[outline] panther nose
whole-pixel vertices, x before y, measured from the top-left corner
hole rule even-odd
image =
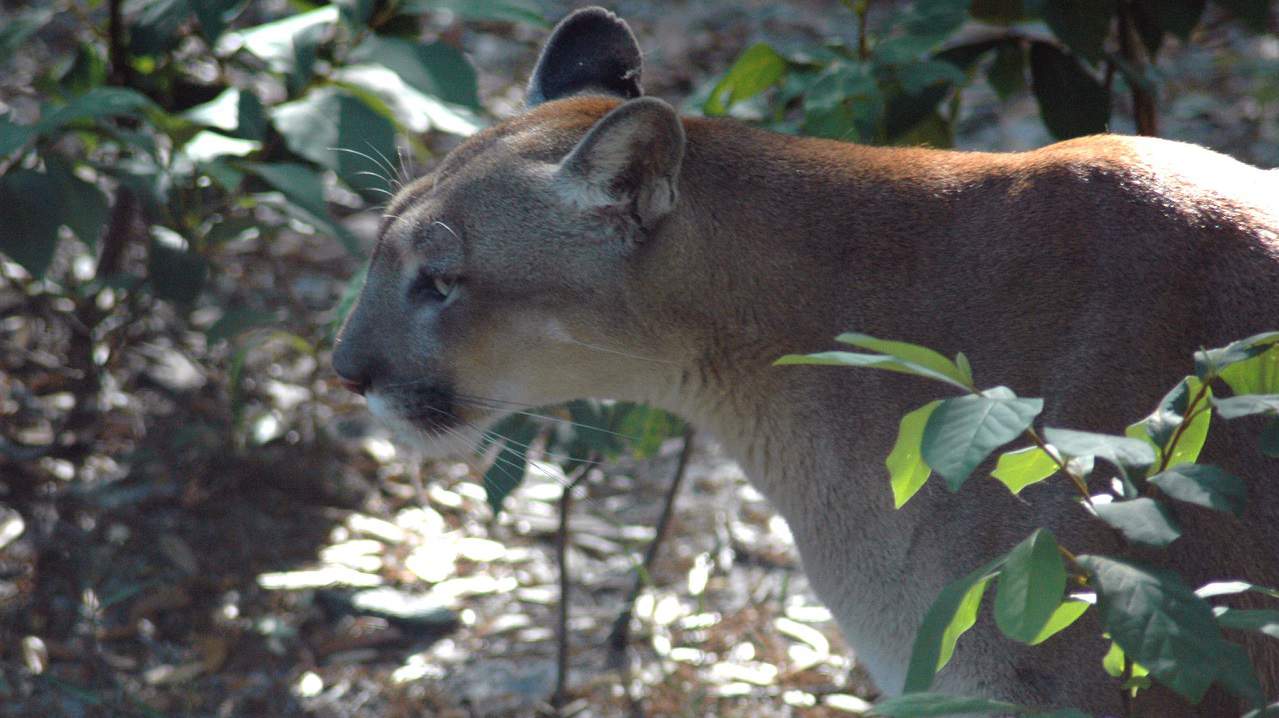
[[[361,360],[359,356],[352,352],[348,344],[342,342],[335,350],[332,361],[334,371],[341,386],[351,392],[363,396],[368,389],[371,382],[370,377],[371,373],[366,362]]]

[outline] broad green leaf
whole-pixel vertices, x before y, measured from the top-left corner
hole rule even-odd
[[[1213,609],[1218,623],[1222,628],[1259,632],[1273,638],[1279,638],[1279,611],[1266,609],[1239,609],[1227,607],[1217,607]]]
[[[1048,427],[1044,429],[1044,439],[1064,456],[1071,457],[1085,457],[1090,456],[1104,460],[1121,467],[1145,467],[1155,462],[1155,453],[1150,444],[1136,439],[1105,434]]]
[[[413,14],[446,10],[465,20],[478,21],[517,22],[545,28],[550,26],[542,14],[538,4],[529,0],[406,0],[398,7],[401,12]]]
[[[1030,645],[1038,645],[1071,625],[1087,611],[1091,604],[1085,601],[1075,600],[1065,600],[1054,611],[1038,634],[1030,641]]]
[[[369,263],[366,259],[361,266],[345,283],[337,303],[332,312],[333,317],[327,328],[325,341],[331,345],[339,330],[354,307],[366,282],[369,267]]]
[[[436,130],[466,137],[480,130],[484,125],[478,114],[463,106],[448,104],[409,85],[395,72],[379,64],[361,64],[344,67],[335,72],[333,77],[337,85],[351,92],[380,114],[394,120],[402,130],[410,135]],[[397,157],[384,160],[383,165],[396,165]],[[380,174],[391,174],[385,168]]]
[[[1211,387],[1205,389],[1200,379],[1192,375],[1187,377],[1163,397],[1155,411],[1143,420],[1127,427],[1125,434],[1132,438],[1145,440],[1155,448],[1157,465],[1164,449],[1183,422],[1190,403],[1204,389],[1203,398],[1195,406],[1194,417],[1189,425],[1184,428],[1167,462],[1167,467],[1195,463],[1206,440],[1211,421]]]
[[[129,52],[140,55],[157,55],[172,50],[180,39],[179,31],[182,25],[191,15],[191,7],[188,0],[131,0],[125,9],[135,16],[129,28]]]
[[[157,297],[185,305],[190,305],[197,299],[203,288],[209,269],[207,261],[201,256],[191,250],[183,237],[169,228],[154,225],[151,229],[151,240],[148,252],[148,280]]]
[[[935,693],[917,692],[878,701],[867,715],[891,718],[923,718],[937,716],[970,715],[985,715],[996,714],[1005,715],[1026,713],[1029,709],[1019,705],[990,699],[962,697]]]
[[[1259,446],[1262,453],[1267,456],[1273,458],[1279,458],[1279,416],[1271,420],[1262,431],[1259,440]]]
[[[14,123],[6,116],[0,116],[0,158],[4,158],[23,146],[36,135],[35,127],[30,125],[22,125]]]
[[[776,366],[799,365],[840,366],[875,368],[923,377],[945,382],[963,389],[967,389],[949,377],[918,365],[913,364],[885,355],[833,351],[802,355],[785,355],[774,362]]]
[[[1221,370],[1219,375],[1231,388],[1236,395],[1251,394],[1279,394],[1279,346],[1271,346],[1268,350],[1256,356],[1231,365]]]
[[[1240,645],[1229,642],[1223,642],[1223,651],[1218,658],[1219,664],[1216,683],[1254,708],[1260,708],[1265,704],[1266,698],[1249,655]]]
[[[926,51],[951,36],[965,21],[969,7],[969,0],[915,0],[896,22],[903,26],[905,36],[914,40],[921,51]]]
[[[915,637],[903,692],[925,691],[931,686],[934,676],[950,660],[958,637],[973,625],[987,582],[997,575],[1006,557],[1001,556],[943,588],[925,615]]]
[[[885,108],[885,99],[876,79],[865,64],[836,61],[820,73],[803,97],[804,120],[802,129],[806,134],[840,140],[875,140],[879,135]]]
[[[1122,648],[1116,643],[1111,642],[1107,653],[1103,656],[1102,663],[1103,668],[1107,674],[1114,678],[1119,678],[1124,672],[1125,655]]]
[[[384,189],[375,178],[386,175],[387,169],[378,161],[387,162],[397,154],[393,126],[359,99],[331,87],[323,87],[312,91],[301,99],[278,106],[271,111],[272,121],[291,151],[316,163],[336,171],[347,185],[374,200],[380,198],[373,188]]]
[[[159,108],[147,97],[131,89],[112,87],[100,87],[91,90],[73,99],[65,105],[46,112],[39,122],[35,124],[36,131],[42,134],[48,134],[71,124],[86,121],[95,121],[103,118],[119,116],[137,116],[146,112],[159,112]]]
[[[970,363],[964,352],[957,352],[955,359],[955,363],[962,375],[967,385],[971,386],[975,385],[972,368]]]
[[[785,74],[788,66],[786,60],[767,43],[756,43],[745,50],[711,92],[704,106],[704,111],[712,116],[726,114],[734,103],[753,97],[779,82]]]
[[[1055,138],[1064,139],[1103,132],[1107,129],[1110,115],[1110,95],[1108,90],[1075,59],[1047,42],[1031,42],[1030,59],[1032,86],[1044,124]]]
[[[1094,508],[1098,517],[1107,524],[1120,531],[1128,541],[1154,547],[1163,547],[1180,537],[1181,531],[1175,519],[1162,503],[1146,497],[1096,504]]]
[[[19,264],[34,277],[42,277],[51,262],[57,245],[60,220],[57,211],[51,211],[50,200],[57,197],[58,184],[48,175],[31,170],[19,169],[9,171],[0,178],[0,229],[0,251]]]
[[[1222,418],[1227,420],[1259,414],[1279,414],[1279,394],[1269,394],[1267,395],[1242,395],[1218,399],[1214,399],[1213,404],[1217,412]]]
[[[1101,57],[1118,5],[1117,0],[1046,0],[1043,7],[1043,16],[1053,33],[1075,53],[1091,62],[1095,62]]]
[[[229,87],[212,100],[192,108],[182,114],[183,118],[198,124],[220,130],[235,137],[254,140],[264,139],[266,128],[266,119],[261,102],[255,94],[249,91]]]
[[[1174,499],[1242,516],[1246,503],[1246,485],[1241,479],[1215,466],[1200,464],[1187,464],[1170,468],[1150,478],[1149,482]]]
[[[1145,429],[1156,447],[1163,448],[1183,421],[1191,400],[1203,386],[1198,377],[1190,376],[1180,382],[1162,398],[1154,412],[1144,420]]]
[[[189,0],[192,9],[198,20],[201,33],[211,46],[215,46],[228,25],[238,13],[245,0]]]
[[[987,70],[986,75],[987,81],[1001,99],[1006,99],[1025,88],[1025,51],[1019,41],[1011,40],[1001,43],[998,47],[994,59]]]
[[[310,44],[317,37],[317,33],[327,33],[338,22],[340,10],[337,5],[325,5],[313,10],[238,31],[224,34],[218,45],[219,54],[229,53],[241,48],[266,62],[274,72],[291,74],[298,69],[298,48]]]
[[[477,92],[477,82],[475,69],[461,52],[452,46],[441,41],[424,44],[400,38],[371,35],[353,50],[349,59],[351,63],[367,62],[376,63],[391,69],[407,83],[421,92],[446,102],[465,106],[477,111],[481,110]]]
[[[858,333],[845,333],[836,337],[836,341],[897,358],[905,364],[911,364],[924,367],[936,373],[949,377],[955,384],[971,386],[971,379],[958,365],[939,353],[925,347],[905,342],[881,339]]]
[[[922,459],[921,446],[924,427],[930,415],[941,402],[933,401],[906,414],[900,421],[898,437],[894,446],[885,463],[889,471],[895,508],[901,508],[926,482],[932,471]]]
[[[257,176],[282,193],[292,205],[302,211],[307,221],[336,238],[353,256],[362,257],[363,253],[358,240],[353,234],[330,216],[326,207],[323,183],[319,175],[307,166],[293,163],[273,163],[269,164],[245,162],[238,165]]]
[[[1019,398],[1005,387],[997,387],[976,395],[967,395],[944,400],[928,418],[923,435],[922,450],[923,459],[931,468],[944,478],[952,491],[957,491],[976,468],[996,449],[1021,435],[1030,425],[1042,409],[1044,403],[1039,399]]]
[[[500,512],[506,497],[523,482],[528,470],[527,450],[539,432],[538,426],[521,416],[515,415],[496,425],[490,433],[498,436],[502,444],[493,462],[482,478],[488,503],[495,514]]]
[[[50,177],[57,187],[56,197],[59,205],[60,220],[88,247],[93,248],[107,225],[109,214],[106,197],[95,184],[80,179],[66,162],[56,157],[46,156],[46,166]]]
[[[1047,529],[1039,529],[1010,551],[999,577],[994,606],[994,613],[997,625],[1007,637],[1027,644],[1035,639],[1061,604],[1066,585],[1067,575],[1054,536]]]
[[[181,153],[195,163],[207,163],[219,157],[244,157],[262,148],[262,143],[257,141],[229,137],[220,133],[207,130],[201,130],[181,147]]]
[[[1097,591],[1099,613],[1104,627],[1127,654],[1147,669],[1153,677],[1192,702],[1199,702],[1219,672],[1219,656],[1223,653],[1225,644],[1209,605],[1188,589],[1175,574],[1127,560],[1093,555],[1080,555],[1076,561],[1091,574],[1090,582]]]
[[[1201,598],[1207,598],[1226,595],[1233,595],[1246,592],[1255,592],[1275,598],[1279,598],[1279,589],[1272,588],[1243,581],[1219,581],[1208,583],[1195,590],[1195,594]]]
[[[1255,357],[1269,350],[1271,346],[1279,342],[1279,330],[1257,334],[1216,349],[1198,351],[1194,353],[1195,373],[1200,379],[1219,375],[1226,367]]]
[[[638,458],[655,456],[664,442],[668,439],[680,436],[686,429],[685,423],[673,414],[647,405],[633,404],[626,406],[617,422],[617,432],[628,438],[632,443],[629,448]]]
[[[1058,464],[1052,457],[1037,446],[1033,446],[1003,453],[999,456],[996,468],[991,475],[1004,484],[1015,495],[1028,486],[1039,482],[1051,476],[1058,471]]]

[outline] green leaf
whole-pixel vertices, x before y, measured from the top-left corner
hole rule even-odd
[[[1279,589],[1272,588],[1243,581],[1219,581],[1208,583],[1195,590],[1195,594],[1201,598],[1207,598],[1228,595],[1234,595],[1246,592],[1255,592],[1275,598],[1279,598]]]
[[[1089,572],[1098,596],[1098,609],[1103,625],[1116,643],[1137,662],[1145,666],[1152,676],[1192,702],[1200,701],[1219,672],[1219,656],[1223,653],[1225,644],[1209,605],[1188,589],[1175,574],[1130,561],[1102,556],[1080,555],[1076,561]]]
[[[0,30],[0,66],[7,62],[10,57],[33,35],[47,24],[54,14],[53,7],[38,7],[19,13],[10,13]]]
[[[1272,458],[1279,458],[1279,416],[1270,421],[1262,431],[1260,437],[1259,444],[1261,452],[1265,455]]]
[[[837,366],[876,368],[928,378],[948,383],[963,389],[967,389],[948,377],[921,366],[905,362],[886,355],[853,353],[849,352],[832,351],[803,355],[786,355],[773,362],[776,366],[799,365]]]
[[[112,87],[100,87],[91,90],[73,99],[65,105],[46,112],[35,126],[36,131],[42,134],[49,134],[68,125],[85,121],[95,121],[105,118],[119,116],[138,116],[145,112],[160,112],[159,108],[147,97],[131,89]]]
[[[1110,33],[1110,28],[1118,6],[1117,0],[1046,0],[1043,9],[1044,19],[1054,34],[1075,53],[1091,62],[1096,62],[1103,54],[1105,41]]]
[[[1257,334],[1234,342],[1224,347],[1195,352],[1195,374],[1201,379],[1211,376],[1217,376],[1226,368],[1234,364],[1245,361],[1268,351],[1271,346],[1279,342],[1279,330]]]
[[[803,104],[804,112],[803,129],[806,134],[840,140],[860,139],[873,140],[879,136],[881,123],[885,110],[885,99],[868,65],[836,61],[822,71],[804,95]]]
[[[867,715],[893,718],[921,718],[937,716],[970,715],[984,715],[995,714],[1006,715],[1026,713],[1029,709],[1020,705],[990,699],[953,696],[935,693],[917,692],[878,701]]]
[[[1093,457],[1105,460],[1119,467],[1145,467],[1155,462],[1155,452],[1149,443],[1130,438],[1096,433],[1048,427],[1044,431],[1044,439],[1063,455],[1069,457]]]
[[[1014,439],[1027,429],[1043,407],[1042,399],[1019,398],[1005,387],[997,387],[976,395],[968,395],[944,400],[928,418],[923,435],[922,454],[925,462],[944,478],[952,491],[957,491],[976,468],[996,449]]]
[[[1150,498],[1143,497],[1129,500],[1095,504],[1094,508],[1098,517],[1113,528],[1119,530],[1128,541],[1148,546],[1161,547],[1168,545],[1181,535],[1181,530],[1173,516],[1169,513],[1164,505]]]
[[[1279,346],[1271,346],[1269,349],[1253,357],[1233,364],[1221,370],[1219,375],[1231,388],[1235,394],[1279,394]]]
[[[1065,600],[1054,611],[1038,634],[1030,641],[1030,645],[1038,645],[1071,625],[1087,611],[1091,604],[1085,601],[1077,600]]]
[[[333,317],[326,330],[326,342],[331,345],[339,330],[354,307],[367,280],[369,263],[366,259],[361,266],[345,283],[337,303],[332,312]]]
[[[900,360],[905,364],[923,367],[933,372],[950,378],[953,382],[962,386],[972,387],[970,374],[960,369],[958,365],[937,352],[922,346],[900,341],[886,340],[859,333],[845,333],[836,337],[836,341],[883,354]]]
[[[975,623],[982,595],[989,580],[997,575],[1006,557],[1001,556],[943,588],[925,615],[914,641],[903,693],[925,691],[931,686],[934,676],[951,658],[958,638]]]
[[[645,405],[637,404],[627,404],[620,411],[620,417],[616,420],[617,432],[626,436],[633,442],[630,447],[635,456],[642,458],[655,456],[663,443],[667,440],[681,435],[686,428],[684,422],[674,415],[668,412]]]
[[[464,106],[476,111],[481,110],[477,92],[476,71],[463,54],[453,46],[440,41],[423,44],[400,38],[371,35],[351,52],[350,62],[375,62],[394,71],[407,83],[422,92],[447,102]]]
[[[179,31],[184,22],[191,16],[191,8],[187,0],[133,0],[126,5],[126,12],[136,15],[129,29],[129,51],[139,55],[156,55],[164,53],[174,48],[180,39]]]
[[[1246,486],[1242,480],[1214,466],[1198,464],[1187,464],[1168,469],[1150,478],[1149,482],[1174,499],[1242,516],[1246,503]]]
[[[711,92],[704,106],[704,111],[710,115],[723,115],[735,103],[755,96],[778,83],[784,76],[788,66],[786,60],[767,43],[756,43],[745,50]]]
[[[1274,414],[1279,413],[1279,394],[1270,394],[1266,395],[1244,395],[1212,400],[1219,416],[1227,420],[1260,414]]]
[[[58,184],[47,175],[31,170],[12,170],[0,177],[0,237],[0,251],[19,264],[34,277],[41,278],[51,262],[57,245],[60,220],[57,211],[50,211],[50,199],[57,197]]]
[[[181,153],[192,161],[203,165],[221,157],[244,157],[263,148],[259,141],[234,138],[215,132],[207,130],[202,130],[181,146]]]
[[[198,20],[201,33],[210,45],[216,45],[227,26],[239,12],[245,0],[189,0],[192,9]]]
[[[995,622],[1005,636],[1027,644],[1036,638],[1062,602],[1067,576],[1054,536],[1047,529],[1039,529],[1011,550],[1000,574],[994,606]]]
[[[333,74],[334,84],[356,96],[376,112],[394,122],[402,133],[409,135],[411,142],[415,135],[434,130],[467,137],[485,126],[479,114],[463,106],[446,103],[409,85],[395,71],[378,64],[360,64],[341,68]],[[383,164],[394,165],[397,158],[388,158]]]
[[[926,482],[932,471],[922,459],[921,448],[923,431],[928,418],[941,402],[933,401],[904,415],[900,422],[898,437],[894,446],[886,461],[890,476],[895,508],[901,508]]]
[[[1279,638],[1279,611],[1264,609],[1239,609],[1227,607],[1218,607],[1213,610],[1218,623],[1222,628],[1237,630],[1254,631],[1275,638]]]
[[[264,139],[266,132],[266,117],[261,102],[253,92],[229,87],[212,100],[188,110],[181,115],[184,119],[208,127],[214,128],[236,137],[255,140]]]
[[[502,438],[502,446],[483,478],[488,503],[495,515],[500,512],[507,496],[524,481],[528,468],[527,449],[539,433],[539,427],[524,416],[514,415],[496,425],[491,433],[495,433]]]
[[[36,135],[35,127],[28,125],[22,125],[14,123],[5,116],[0,116],[0,158],[4,158],[23,146]]]
[[[148,279],[156,296],[183,305],[190,305],[197,299],[203,288],[209,269],[207,261],[200,255],[190,250],[184,238],[170,229],[154,225],[151,229],[151,240],[148,253]]]
[[[323,87],[312,91],[301,99],[278,106],[271,111],[272,121],[291,151],[316,163],[336,171],[346,184],[373,202],[380,198],[373,188],[382,189],[374,179],[363,173],[372,173],[380,177],[387,171],[379,163],[379,158],[386,162],[396,155],[395,134],[391,123],[353,96],[331,87]]]
[[[1055,138],[1063,139],[1105,132],[1110,116],[1110,96],[1108,90],[1073,58],[1047,42],[1031,42],[1030,61],[1032,87],[1044,124]]]
[[[1058,471],[1059,466],[1053,458],[1037,446],[1032,446],[1001,454],[992,476],[1004,484],[1015,495],[1028,486],[1039,482],[1051,476]]]
[[[1279,718],[1279,702],[1275,702],[1264,708],[1255,709],[1244,714],[1241,718]]]
[[[299,68],[299,50],[314,44],[321,35],[330,32],[339,19],[339,8],[335,5],[325,5],[313,10],[224,35],[218,45],[219,52],[229,52],[242,48],[257,57],[265,61],[275,73],[294,74]]]
[[[988,82],[1001,100],[1005,100],[1025,88],[1025,52],[1020,42],[1015,40],[1009,40],[999,44],[993,61],[987,70],[986,76]]]
[[[325,201],[323,182],[318,174],[305,165],[293,163],[276,163],[266,164],[245,162],[238,165],[259,177],[286,197],[292,205],[300,209],[308,221],[337,239],[352,256],[363,257],[363,252],[358,239],[348,230],[329,215]]]
[[[1213,0],[1219,5],[1227,9],[1251,29],[1257,32],[1265,32],[1269,22],[1269,0]]]
[[[1265,704],[1266,698],[1249,655],[1241,646],[1230,642],[1223,642],[1223,651],[1218,658],[1219,665],[1216,683],[1254,708],[1260,708]]]
[[[109,210],[105,196],[95,184],[82,180],[73,173],[72,167],[59,158],[46,156],[46,163],[49,175],[57,187],[56,196],[59,206],[59,218],[87,247],[94,248],[109,219]]]

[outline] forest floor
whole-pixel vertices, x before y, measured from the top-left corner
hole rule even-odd
[[[357,399],[336,387],[324,349],[312,355],[278,332],[234,347],[207,334],[217,315],[197,308],[189,317],[153,303],[115,348],[95,406],[77,407],[75,389],[83,379],[64,359],[78,343],[70,317],[77,308],[46,294],[27,294],[0,277],[0,417],[27,444],[61,443],[43,458],[0,456],[0,717],[91,716],[449,717],[554,715],[545,703],[555,683],[558,585],[556,535],[561,476],[542,464],[494,517],[471,465],[453,462],[423,464],[398,450]],[[809,591],[785,526],[709,439],[699,435],[668,538],[636,607],[628,669],[615,666],[604,644],[661,509],[681,444],[672,439],[653,460],[622,462],[595,472],[572,512],[569,703],[563,716],[834,716],[860,713],[876,694],[825,611]],[[694,93],[754,38],[813,42],[833,32],[831,3],[695,2],[652,3],[626,0],[613,7],[632,22],[647,53],[646,88],[676,103]],[[335,305],[356,266],[333,242],[295,232],[269,246],[246,240],[210,286],[224,307],[241,300],[276,311],[281,329],[326,347]],[[1207,53],[1171,52],[1165,131],[1270,167],[1279,162],[1273,127],[1276,112],[1232,85],[1230,69],[1207,65]],[[497,118],[515,113],[544,30],[506,26],[460,36],[479,70],[484,103]],[[966,149],[1022,149],[1047,142],[1030,98],[999,106],[975,89],[958,141]],[[348,224],[371,241],[376,214],[349,217]],[[555,18],[574,3],[547,1],[546,15]],[[1263,37],[1238,53],[1273,52]]]

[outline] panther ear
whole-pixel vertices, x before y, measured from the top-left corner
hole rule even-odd
[[[677,200],[677,184],[685,148],[685,133],[678,114],[670,105],[657,98],[641,97],[622,104],[596,123],[557,168],[556,177],[564,194],[584,209],[620,209],[637,218],[642,229],[651,229],[674,208]]]
[[[640,80],[642,58],[636,39],[627,24],[611,12],[599,7],[589,7],[575,11],[563,19],[554,30],[543,49],[528,85],[526,104],[532,107],[548,101],[583,93],[599,93],[630,99],[643,95]]]

